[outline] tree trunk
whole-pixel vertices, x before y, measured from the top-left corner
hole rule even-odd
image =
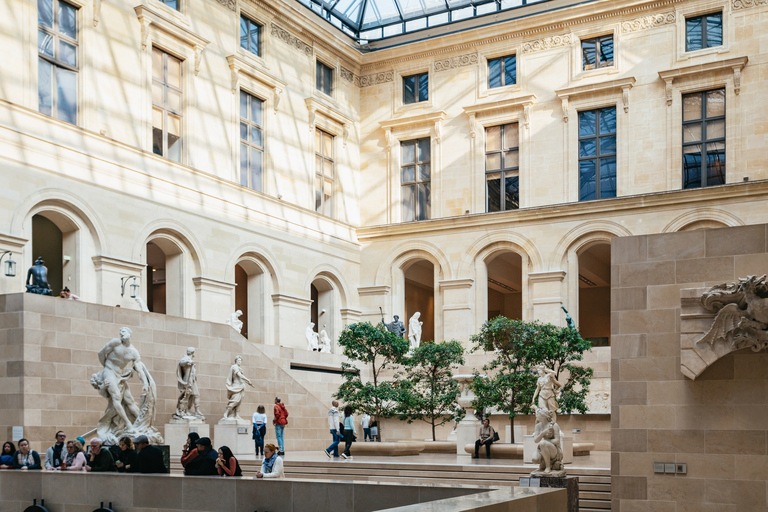
[[[513,444],[517,441],[515,441],[514,424],[514,416],[513,416],[511,417],[510,418],[511,437],[511,441]]]
[[[432,430],[433,442],[436,441],[436,430],[434,420],[432,422]]]

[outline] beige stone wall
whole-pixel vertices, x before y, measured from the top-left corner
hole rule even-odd
[[[766,385],[766,355],[746,350],[727,355],[708,368],[695,381],[683,376],[680,363],[681,345],[680,317],[681,290],[731,282],[748,275],[763,275],[768,264],[767,225],[752,226],[622,238],[613,241],[612,270],[614,277],[612,292],[612,448],[612,510],[622,512],[641,510],[712,511],[739,510],[766,510],[767,455],[765,424],[768,407],[764,390]],[[687,463],[687,475],[653,474],[653,462]]]

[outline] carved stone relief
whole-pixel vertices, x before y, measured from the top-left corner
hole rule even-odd
[[[648,29],[669,24],[674,24],[676,20],[675,12],[668,12],[644,16],[632,20],[626,21],[622,23],[622,33],[628,33]]]
[[[554,48],[563,47],[571,45],[573,38],[571,34],[565,34],[563,35],[553,36],[531,41],[523,42],[523,53],[529,53],[546,50]]]
[[[439,72],[460,67],[474,65],[478,63],[478,55],[476,54],[467,54],[439,60],[434,62],[434,71]]]
[[[307,56],[311,57],[313,52],[312,47],[286,30],[271,22],[271,35],[285,43],[295,48]]]
[[[732,0],[733,9],[737,10],[759,6],[764,5],[768,5],[768,0]]]
[[[382,84],[382,83],[391,82],[394,80],[394,71],[385,71],[362,76],[359,77],[359,81],[360,87],[365,87]]]

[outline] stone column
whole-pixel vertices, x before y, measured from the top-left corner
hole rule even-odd
[[[146,281],[142,279],[142,274],[147,264],[113,258],[102,255],[92,257],[95,268],[97,296],[93,298],[93,302],[111,306],[119,305],[124,308],[141,310],[139,303],[131,297],[131,285],[133,280],[127,280],[124,293],[121,297],[121,278],[133,275],[138,277],[137,282],[144,288]],[[140,296],[146,298],[147,289],[141,289]]]
[[[564,325],[564,316],[560,307],[564,304],[563,295],[563,282],[567,272],[560,270],[555,271],[539,272],[533,272],[528,274],[528,279],[531,286],[531,301],[533,309],[533,318],[530,320],[538,320],[544,323],[551,323],[554,325]]]
[[[311,316],[310,308],[313,300],[284,294],[272,294],[274,308],[275,344],[295,348],[306,349],[307,344],[305,336],[305,329],[309,324]]]
[[[470,336],[475,333],[473,306],[472,301],[473,297],[472,288],[474,283],[474,279],[457,279],[453,280],[442,280],[438,282],[439,293],[442,294],[442,340],[456,339],[460,341],[468,348]],[[436,329],[435,337],[438,338]]]
[[[384,312],[387,321],[391,321],[392,312],[391,295],[391,287],[386,284],[381,286],[359,287],[358,292],[360,303],[359,321],[367,321],[376,326],[381,320],[381,311]]]
[[[231,314],[231,305],[235,287],[235,283],[220,281],[203,277],[196,277],[192,279],[195,287],[196,313],[197,319],[219,323],[224,323]]]

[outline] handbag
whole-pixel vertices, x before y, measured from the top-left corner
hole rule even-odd
[[[492,442],[498,442],[500,439],[498,432],[494,431],[493,437],[492,438]]]

